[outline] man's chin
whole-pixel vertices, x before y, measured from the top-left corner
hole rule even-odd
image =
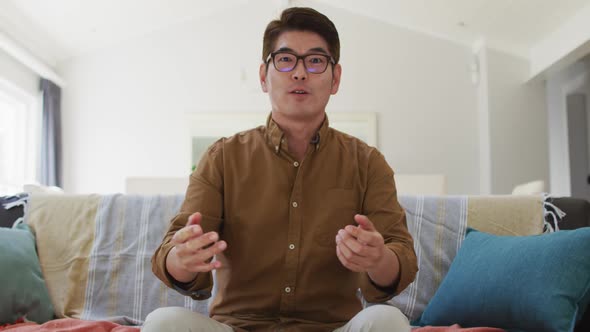
[[[311,120],[315,119],[319,116],[325,114],[324,110],[311,109],[302,107],[295,107],[282,110],[277,111],[273,110],[273,112],[278,113],[283,117],[287,117],[294,120]]]

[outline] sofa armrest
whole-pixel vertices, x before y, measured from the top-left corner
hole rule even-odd
[[[590,202],[584,199],[568,197],[558,197],[550,199],[554,205],[566,213],[566,214],[559,223],[559,228],[564,230],[573,229],[590,226]]]
[[[559,228],[563,230],[569,230],[584,227],[590,227],[590,202],[584,199],[568,197],[559,197],[550,199],[552,203],[566,214],[558,224]],[[587,309],[580,322],[576,325],[574,332],[590,331],[590,310]]]

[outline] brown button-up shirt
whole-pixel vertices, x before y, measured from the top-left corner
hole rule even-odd
[[[210,147],[191,176],[185,199],[180,211],[173,219],[161,245],[152,258],[153,272],[168,286],[178,288],[179,284],[166,272],[165,259],[172,246],[170,240],[175,232],[186,225],[189,215],[199,211],[204,216],[201,225],[205,232],[216,230],[229,247],[215,258],[224,264],[216,273],[217,292],[211,304],[210,315],[215,319],[239,329],[251,331],[290,330],[299,331],[330,331],[343,325],[363,308],[356,294],[359,287],[368,302],[384,302],[400,292],[412,282],[417,271],[417,262],[411,236],[407,229],[405,213],[398,203],[392,170],[378,150],[353,137],[330,128],[327,118],[312,141],[303,161],[297,162],[289,152],[284,134],[270,116],[266,125],[219,140]],[[373,284],[367,274],[353,272],[344,267],[337,258],[335,238],[338,230],[348,225],[355,225],[354,214],[366,214],[384,238],[387,247],[397,255],[401,269],[400,281],[389,290]],[[212,273],[202,273],[192,282],[182,286],[193,299],[205,299],[210,296],[213,282]]]

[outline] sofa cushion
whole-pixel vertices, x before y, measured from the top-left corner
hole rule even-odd
[[[35,239],[28,226],[20,223],[14,228],[0,228],[0,276],[0,324],[7,323],[14,323],[18,318],[25,317],[29,320],[42,323],[53,318],[53,309],[41,270],[35,247]]]
[[[530,236],[498,236],[469,229],[462,245],[441,285],[418,321],[416,325],[451,325],[457,323],[463,327],[490,326],[507,329],[533,331],[571,331],[587,306],[590,295],[590,258],[587,254],[590,250],[590,228]]]

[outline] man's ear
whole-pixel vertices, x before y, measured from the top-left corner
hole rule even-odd
[[[340,81],[342,72],[342,68],[340,64],[336,64],[333,68],[332,83],[331,90],[331,94],[333,95],[337,93],[339,88]]]
[[[266,82],[267,76],[267,68],[266,70],[267,65],[265,63],[261,63],[259,69],[259,75],[261,87],[263,92],[267,93],[268,91]]]

